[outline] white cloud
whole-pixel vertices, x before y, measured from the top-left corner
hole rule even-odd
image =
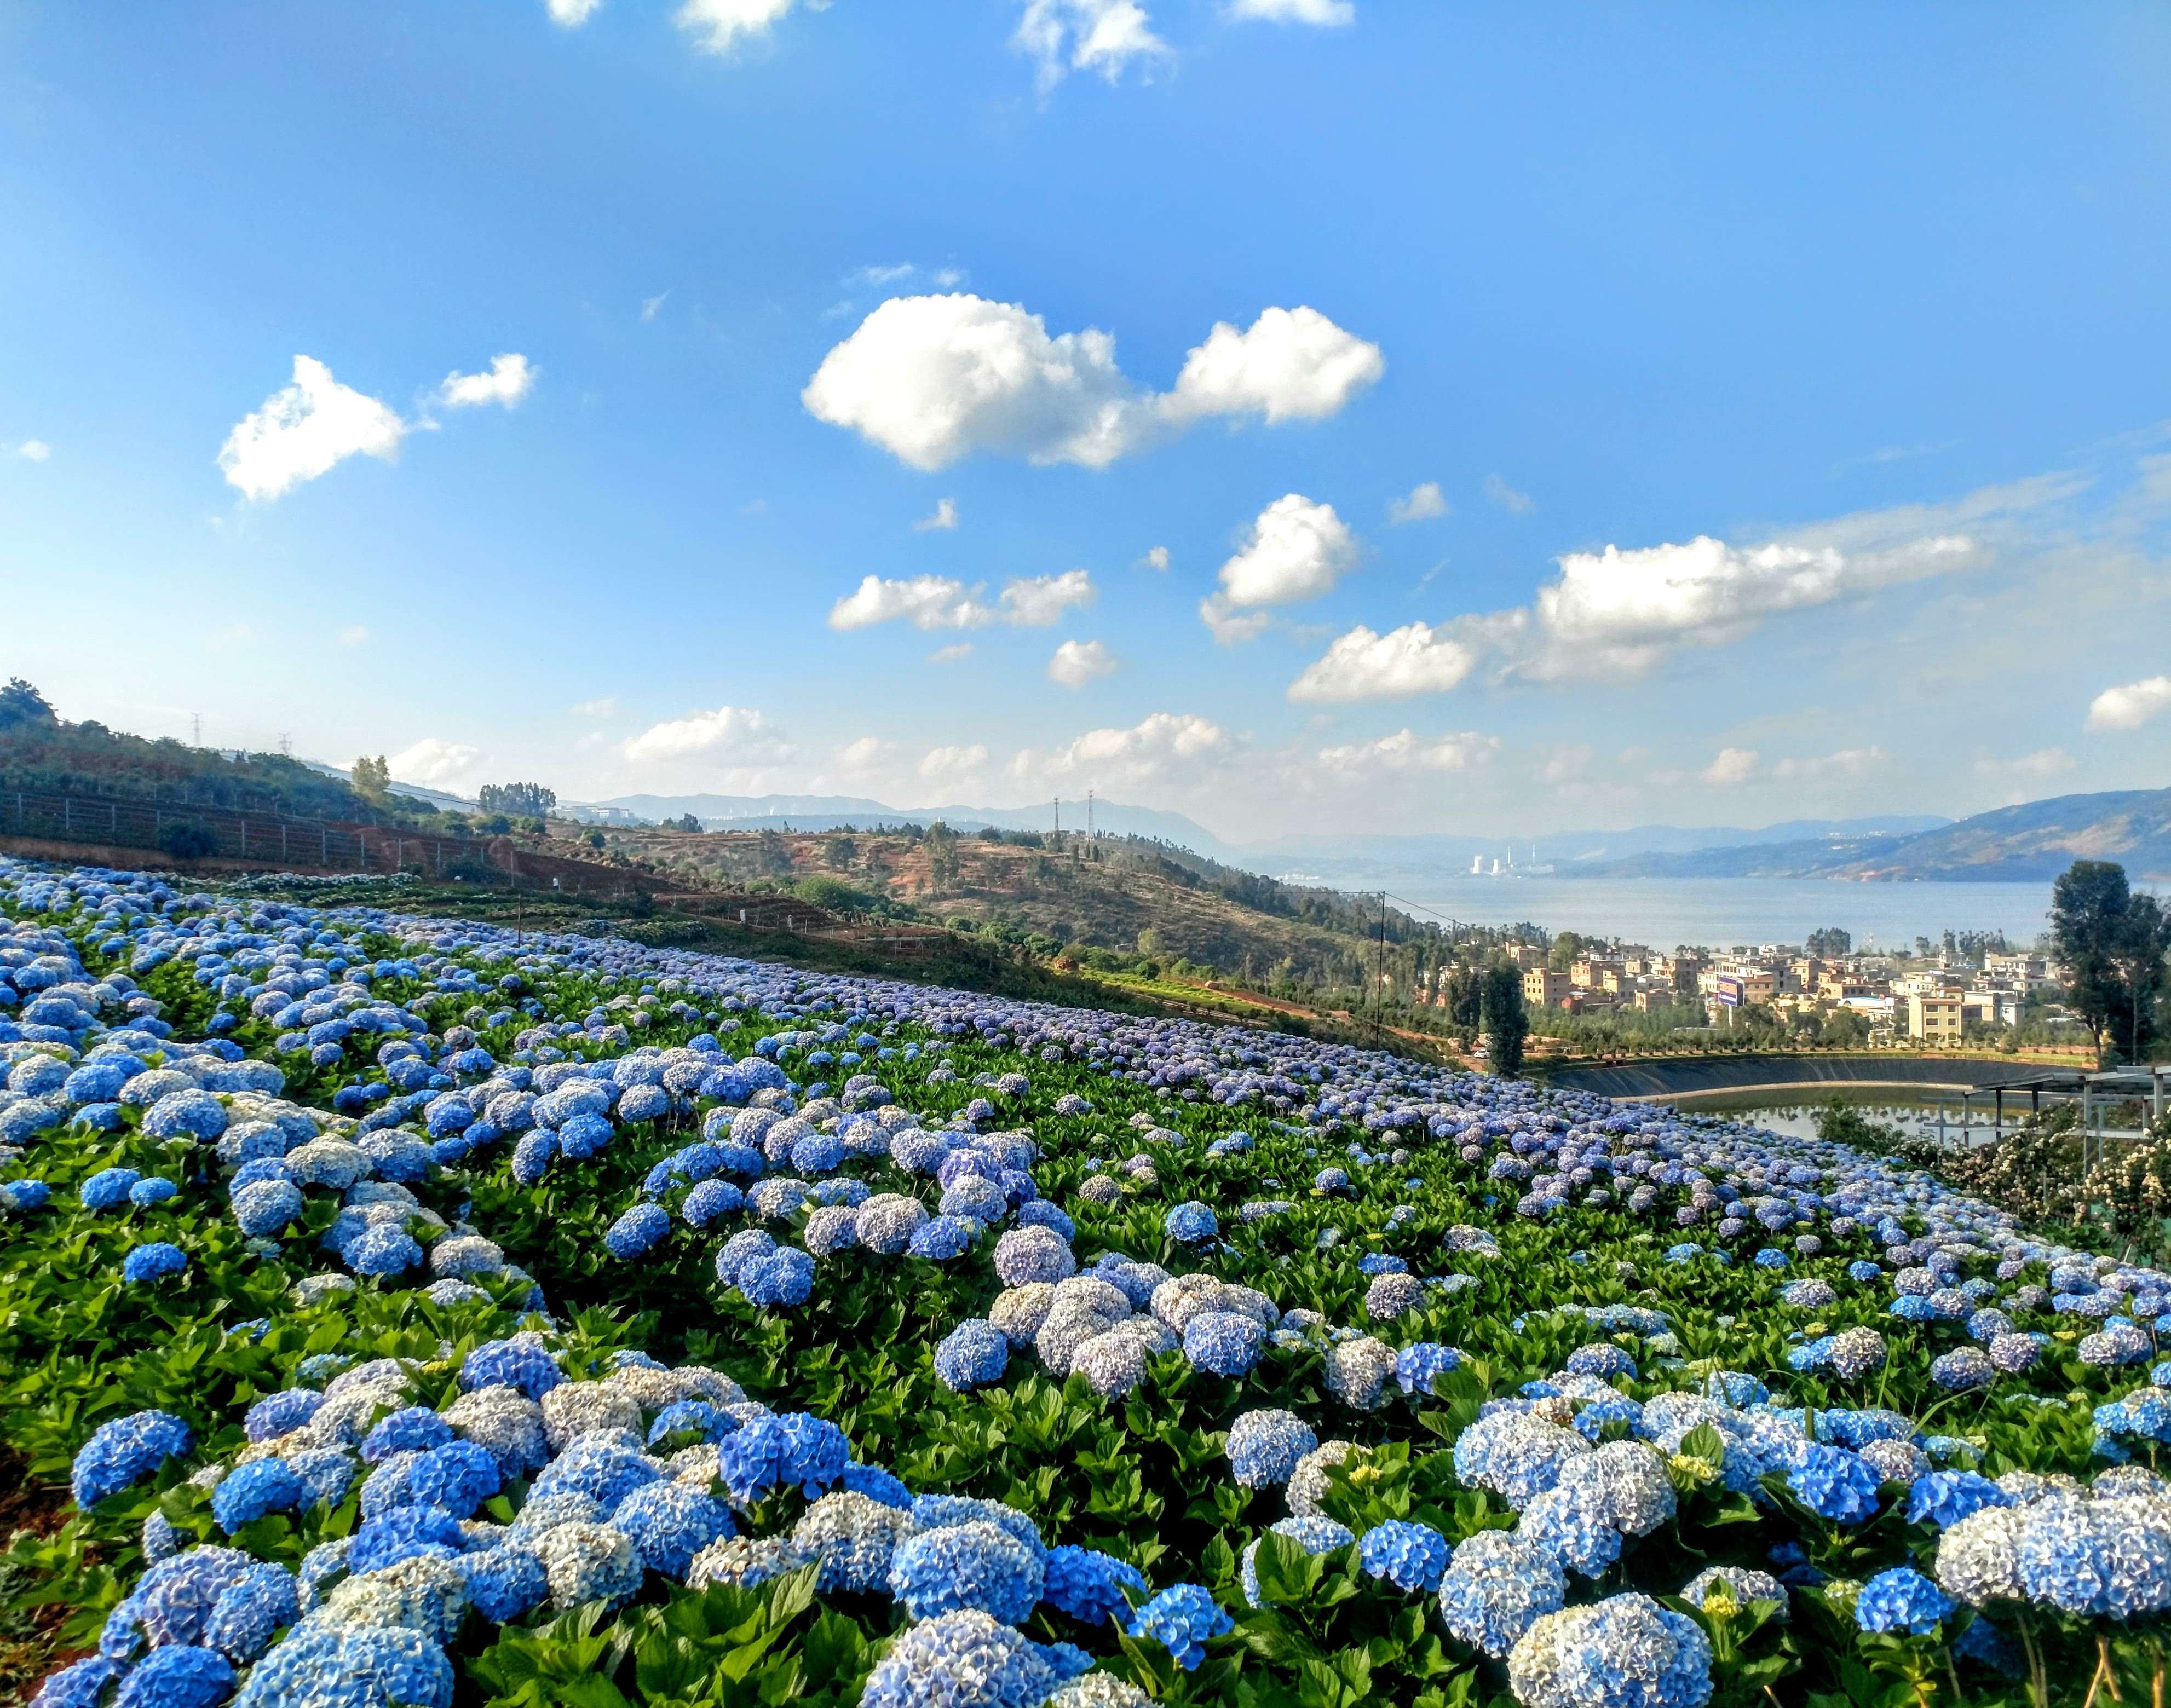
[[[923,757],[917,768],[920,778],[932,781],[957,780],[980,770],[987,763],[990,752],[984,744],[937,746]]]
[[[351,647],[365,644],[371,637],[371,630],[366,626],[356,624],[345,627],[338,631],[337,640],[341,645]]]
[[[1047,627],[1058,621],[1066,609],[1092,604],[1097,594],[1086,570],[1077,568],[1058,576],[1016,579],[1005,584],[1000,597],[1002,621],[1015,627]]]
[[[547,0],[549,15],[553,22],[565,28],[576,28],[586,23],[600,7],[603,0]]]
[[[1719,752],[1710,764],[1699,774],[1702,780],[1713,786],[1729,787],[1745,783],[1756,774],[1759,757],[1755,750],[1729,747]]]
[[[2085,727],[2091,731],[2138,729],[2171,706],[2171,676],[2159,675],[2104,690],[2092,700]]]
[[[1242,645],[1257,639],[1272,625],[1272,615],[1263,611],[1239,613],[1225,593],[1216,592],[1202,600],[1198,608],[1199,616],[1216,642],[1225,645]]]
[[[759,711],[728,705],[689,713],[684,718],[658,722],[621,744],[624,758],[636,764],[702,759],[739,768],[778,763],[791,755],[791,747]]]
[[[1883,763],[1886,756],[1881,747],[1871,746],[1841,749],[1829,754],[1804,758],[1784,758],[1773,763],[1771,774],[1777,779],[1813,778],[1833,774],[1858,775]]]
[[[398,780],[423,786],[437,786],[454,780],[469,773],[482,757],[478,748],[469,745],[428,736],[390,758],[388,763],[390,774]]]
[[[292,383],[274,394],[231,431],[217,458],[228,483],[253,501],[275,499],[296,485],[320,476],[349,457],[362,454],[394,461],[408,425],[384,404],[336,382],[326,365],[311,357],[296,356]]]
[[[575,715],[597,720],[607,720],[616,715],[617,704],[614,697],[603,696],[575,704],[571,709]]]
[[[1450,628],[1414,622],[1382,635],[1361,624],[1336,640],[1322,657],[1305,670],[1287,691],[1292,701],[1337,703],[1448,691],[1460,683],[1477,664],[1478,650]]]
[[[1343,780],[1355,781],[1370,774],[1426,772],[1467,773],[1488,763],[1502,747],[1498,738],[1472,731],[1453,732],[1429,740],[1418,738],[1411,729],[1406,728],[1375,741],[1323,748],[1317,755],[1321,766]]]
[[[1398,524],[1443,517],[1450,513],[1450,507],[1437,481],[1426,481],[1414,487],[1407,496],[1391,500],[1387,507],[1390,521]]]
[[[1139,561],[1141,566],[1160,572],[1167,572],[1171,565],[1170,549],[1165,545],[1155,545],[1149,549]]]
[[[1095,679],[1110,674],[1118,667],[1118,661],[1104,643],[1097,640],[1083,642],[1068,639],[1057,648],[1046,669],[1049,678],[1068,688],[1079,688]]]
[[[1135,0],[1027,0],[1012,43],[1015,48],[1032,55],[1037,65],[1037,83],[1044,94],[1071,70],[1097,72],[1112,83],[1133,63],[1146,66],[1171,52],[1166,44],[1153,33],[1147,13]]]
[[[855,592],[835,603],[827,619],[831,629],[845,631],[906,618],[923,631],[982,626],[994,620],[994,612],[975,600],[974,591],[955,579],[930,575],[906,579],[882,578],[869,574]]]
[[[898,752],[897,743],[871,736],[857,738],[838,750],[838,759],[843,768],[854,773],[867,773],[884,769],[893,763]]]
[[[985,627],[999,622],[1015,627],[1044,627],[1056,622],[1066,609],[1091,603],[1096,595],[1087,572],[1081,569],[1052,576],[1014,579],[1005,585],[996,607],[981,602],[982,586],[932,574],[903,580],[866,576],[855,592],[835,602],[827,621],[834,629],[845,631],[905,619],[924,631]]]
[[[692,36],[698,51],[726,56],[751,39],[764,35],[794,9],[800,0],[684,0],[674,19],[679,28]],[[808,10],[825,10],[828,0],[807,0]]]
[[[1322,26],[1348,25],[1355,22],[1354,0],[1230,0],[1227,13],[1232,19],[1296,23]]]
[[[920,532],[955,530],[958,524],[957,511],[954,498],[945,497],[939,500],[935,511],[930,516],[916,520],[913,524],[914,530]]]
[[[1153,783],[1194,775],[1233,758],[1238,744],[1227,731],[1207,718],[1191,714],[1155,713],[1129,728],[1103,728],[1086,732],[1065,747],[1049,752],[1030,749],[1021,752],[1010,767],[1012,775],[1021,780],[1058,780],[1082,775],[1098,785]]]
[[[830,350],[801,394],[804,406],[820,420],[855,431],[913,467],[932,471],[976,452],[1098,468],[1209,415],[1261,415],[1270,423],[1331,415],[1380,371],[1380,351],[1310,308],[1265,310],[1248,333],[1221,324],[1188,356],[1175,391],[1157,394],[1138,386],[1117,366],[1113,336],[1096,328],[1050,336],[1041,317],[1016,304],[957,293],[893,297],[871,311],[850,335]]]
[[[1222,598],[1228,608],[1240,608],[1297,602],[1324,595],[1358,562],[1359,543],[1331,506],[1291,493],[1271,503],[1254,521],[1241,548],[1223,565],[1219,575]]]
[[[437,400],[448,408],[473,407],[496,404],[512,409],[532,391],[538,372],[523,355],[513,351],[494,356],[490,370],[471,374],[449,373],[438,389]]]
[[[1535,508],[1534,501],[1527,495],[1512,487],[1498,474],[1488,474],[1485,478],[1482,490],[1488,498],[1511,513],[1527,514]]]
[[[1532,675],[1548,678],[1595,670],[1625,676],[1640,672],[1678,646],[1717,645],[1739,638],[1773,614],[1822,605],[1847,596],[1965,566],[1977,557],[1974,541],[1955,535],[1914,540],[1888,551],[1850,554],[1831,544],[1775,543],[1745,549],[1701,535],[1687,543],[1624,551],[1611,544],[1599,554],[1568,554],[1559,560],[1560,577],[1537,592],[1536,612],[1543,651],[1525,667]]]
[[[1385,369],[1380,346],[1350,334],[1311,308],[1267,308],[1246,331],[1218,321],[1204,342],[1190,351],[1173,390],[1159,401],[1163,415],[1181,424],[1209,415],[1262,415],[1269,425],[1295,419],[1321,420],[1337,413],[1354,395],[1375,382]]]
[[[2015,777],[2024,779],[2045,779],[2074,768],[2077,761],[2062,747],[2053,746],[2008,760],[2001,760],[1986,754],[1979,754],[1974,765],[1977,774],[1987,777]]]
[[[968,641],[946,645],[928,655],[928,662],[938,665],[946,665],[961,661],[972,656],[974,650],[973,644]]]
[[[43,463],[51,457],[51,447],[46,442],[35,438],[24,441],[15,447],[14,454],[23,458],[37,463]]]
[[[908,262],[893,265],[871,265],[861,268],[846,280],[846,284],[881,288],[898,282],[913,276],[916,270],[914,264]]]
[[[1553,749],[1542,768],[1541,774],[1546,782],[1565,783],[1577,779],[1587,769],[1594,757],[1594,750],[1588,744],[1565,744]]]

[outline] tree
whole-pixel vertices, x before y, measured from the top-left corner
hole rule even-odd
[[[540,784],[517,782],[502,785],[485,784],[478,791],[478,804],[485,813],[501,813],[513,817],[547,817],[555,808],[557,799],[553,790]]]
[[[665,821],[665,827],[689,833],[700,833],[703,829],[702,822],[694,814],[689,811],[678,818]]]
[[[1840,959],[1850,955],[1852,948],[1852,934],[1841,928],[1831,927],[1812,931],[1809,935],[1806,946],[1810,955],[1820,959]]]
[[[2076,861],[2054,885],[2050,917],[2055,951],[2069,972],[2067,1001],[2089,1029],[2098,1056],[2123,1049],[2130,1060],[2139,1060],[2157,1034],[2156,1008],[2163,987],[2167,927],[2162,909],[2152,897],[2133,895],[2123,868],[2113,862]]]
[[[1489,966],[1484,973],[1481,1006],[1482,1025],[1488,1036],[1488,1060],[1495,1072],[1507,1078],[1519,1077],[1523,1061],[1525,1043],[1529,1031],[1529,1020],[1525,1005],[1520,972],[1514,963],[1502,960]]]
[[[389,802],[391,782],[387,759],[381,755],[373,759],[366,755],[355,761],[350,778],[355,791],[371,805],[382,807]]]
[[[1587,940],[1579,934],[1573,931],[1564,931],[1555,935],[1552,940],[1548,958],[1548,965],[1553,971],[1567,971],[1580,958],[1588,946]]]
[[[961,869],[956,837],[943,821],[938,820],[927,827],[923,840],[928,859],[930,883],[936,891],[947,892],[957,888]]]
[[[29,731],[55,728],[58,722],[56,714],[40,690],[22,677],[13,677],[0,691],[0,731]]]

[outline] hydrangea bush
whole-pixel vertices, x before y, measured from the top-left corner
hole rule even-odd
[[[67,1522],[13,1548],[84,1657],[45,1680],[45,1708],[449,1708],[453,1701],[824,1700],[890,1705],[1516,1701],[1567,1708],[1779,1700],[2031,1701],[2159,1692],[2171,1583],[2171,1368],[2154,1340],[2171,1277],[2050,1241],[1896,1162],[1726,1122],[1474,1076],[1290,1036],[1056,1008],[582,938],[187,892],[154,875],[0,865],[0,1427],[32,1477],[66,1488]]]

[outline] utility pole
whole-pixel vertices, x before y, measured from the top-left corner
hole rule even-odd
[[[1053,799],[1053,830],[1056,844],[1059,849],[1061,832],[1060,822],[1060,798],[1058,795]]]
[[[192,713],[192,746],[201,747],[201,720],[200,713]]]
[[[1088,795],[1088,842],[1093,841],[1095,836],[1094,823],[1094,790],[1089,788]]]

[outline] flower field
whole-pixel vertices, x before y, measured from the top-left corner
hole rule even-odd
[[[2052,1244],[1900,1165],[1723,1122],[1445,1071],[1282,1035],[1061,1009],[592,940],[191,893],[156,876],[0,865],[0,1430],[20,1481],[68,1483],[72,1503],[14,1542],[17,1582],[59,1612],[43,1708],[410,1708],[866,1702],[872,1708],[1127,1708],[1139,1702],[1697,1708],[1699,1704],[2163,1701],[2171,1495],[2152,1466],[2171,1433],[2171,1373],[2153,1336],[2171,1277]]]

